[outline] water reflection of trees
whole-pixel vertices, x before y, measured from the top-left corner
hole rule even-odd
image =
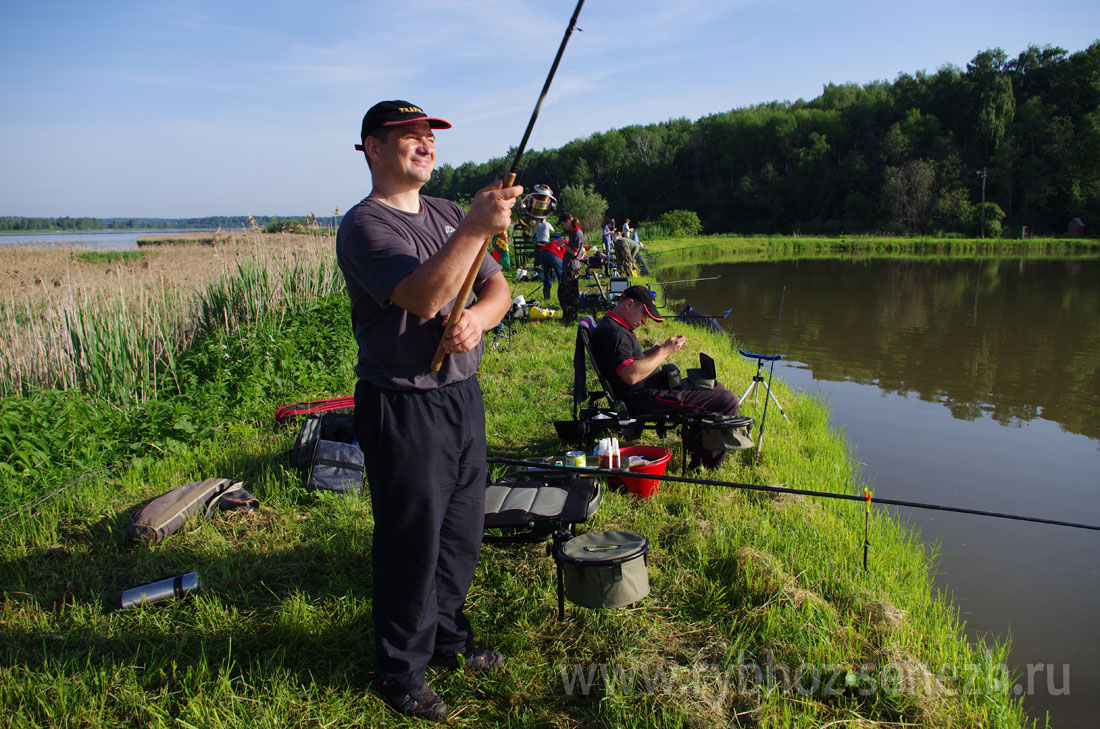
[[[1040,417],[1060,423],[1067,430],[1100,439],[1100,263],[1002,261],[878,261],[868,262],[816,261],[732,265],[705,269],[701,275],[722,274],[721,282],[701,282],[690,292],[679,292],[701,311],[721,311],[733,305],[735,314],[727,322],[743,344],[770,352],[781,293],[786,286],[780,348],[792,358],[808,363],[817,379],[846,380],[875,385],[886,391],[945,404],[956,418],[972,420],[986,413],[1004,425]]]

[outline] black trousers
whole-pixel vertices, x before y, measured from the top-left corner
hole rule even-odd
[[[567,323],[576,321],[579,311],[579,279],[581,267],[580,262],[574,258],[567,257],[563,262],[562,270],[560,276],[558,290],[558,298],[562,311],[563,321]]]
[[[462,610],[479,559],[484,518],[484,498],[487,473],[484,407],[477,377],[432,391],[397,391],[378,389],[361,380],[356,387],[356,433],[364,452],[374,520],[372,559],[373,579],[373,621],[376,652],[376,679],[411,686],[423,680],[425,669],[432,656],[468,651],[473,645],[471,627]]]
[[[646,390],[640,393],[622,396],[629,412],[634,415],[662,415],[667,414],[703,416],[709,413],[732,416],[738,415],[739,403],[738,396],[716,381],[713,389]],[[684,427],[684,445],[694,458],[707,467],[714,467],[721,463],[725,456],[725,451],[713,451],[702,448],[702,432],[697,424],[689,424]]]

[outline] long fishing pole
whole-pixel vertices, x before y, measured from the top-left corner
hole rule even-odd
[[[770,364],[769,376],[767,387],[769,394],[771,393],[771,384],[774,371],[775,362],[778,357],[778,341],[785,297],[785,285],[782,290],[773,349],[773,357]],[[768,408],[770,398],[766,398],[759,431],[759,435],[755,460],[755,464],[759,464],[764,442],[764,438],[766,419]]]
[[[584,0],[578,1],[569,23],[521,141],[517,149],[510,169],[503,181],[503,187],[510,187],[514,184],[519,164],[528,142],[541,107],[557,69],[569,39],[575,27]],[[479,269],[492,237],[486,239],[479,254],[474,260],[452,308],[444,327],[444,331],[431,364],[432,371],[439,371],[444,357],[443,343],[448,333],[460,320],[473,287]]]
[[[1086,524],[1046,518],[989,511],[969,508],[869,496],[865,494],[848,494],[754,484],[646,473],[643,478],[660,481],[715,486],[772,493],[872,503],[898,507],[966,514],[1096,531],[1100,532],[1100,525]],[[537,470],[560,470],[578,474],[622,478],[623,470],[614,470],[557,466],[541,462],[499,457],[488,457],[487,463],[528,467]]]
[[[664,285],[694,282],[713,280],[721,279],[721,276],[713,276],[711,277],[705,277],[671,281],[662,281],[653,283],[652,285]]]

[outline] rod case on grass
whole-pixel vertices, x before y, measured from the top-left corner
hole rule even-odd
[[[242,488],[242,482],[221,478],[210,478],[179,486],[154,499],[139,509],[132,516],[126,531],[133,537],[158,544],[180,529],[189,518],[198,515],[208,519],[219,507],[223,510],[250,509],[258,508],[258,500]]]
[[[642,599],[650,592],[647,567],[648,538],[637,534],[623,531],[602,531],[583,534],[558,545],[554,553],[564,584],[565,594],[570,601],[580,606],[597,609],[622,607]]]
[[[322,412],[306,415],[292,452],[293,464],[303,472],[306,490],[361,495],[365,470],[364,456],[354,434],[354,415]]]

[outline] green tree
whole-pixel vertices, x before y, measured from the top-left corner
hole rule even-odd
[[[1003,221],[1006,213],[995,203],[985,202],[984,233],[987,238],[1000,238],[1003,234]],[[982,206],[980,202],[975,208],[976,212],[967,232],[973,237],[979,237],[983,225],[980,212]]]
[[[577,186],[573,185],[568,185],[561,190],[561,205],[558,211],[571,213],[581,224],[582,229],[593,231],[599,229],[608,209],[608,204],[605,198],[594,190],[591,184]]]
[[[934,205],[935,169],[933,164],[926,160],[910,160],[899,167],[887,169],[887,177],[883,191],[884,198],[891,212],[893,220],[908,234],[927,232],[934,213]]]
[[[702,225],[697,214],[693,211],[687,210],[672,210],[662,214],[658,220],[658,226],[664,229],[671,236],[696,236],[702,231]]]

